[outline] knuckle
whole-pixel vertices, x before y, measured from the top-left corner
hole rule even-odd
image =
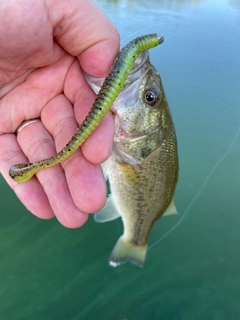
[[[72,127],[73,122],[76,123],[75,118],[73,116],[70,116],[62,118],[58,121],[57,121],[53,129],[53,135],[56,140],[60,135],[61,134],[62,136],[62,132],[64,132],[66,127]]]
[[[39,150],[40,150],[44,151],[47,145],[48,148],[49,146],[54,149],[55,149],[54,143],[52,139],[50,138],[45,138],[43,139],[34,141],[33,143],[28,146],[27,153],[27,157],[30,159],[34,159],[36,154],[39,154]]]

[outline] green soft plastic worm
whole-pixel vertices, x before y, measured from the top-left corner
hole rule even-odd
[[[24,182],[28,180],[41,169],[53,166],[61,162],[70,156],[88,137],[95,129],[109,110],[120,93],[129,74],[134,64],[136,57],[142,52],[150,49],[160,44],[164,41],[163,37],[156,34],[151,34],[136,38],[127,44],[119,53],[108,76],[106,78],[97,96],[93,105],[85,119],[71,139],[62,150],[53,157],[31,163],[13,165],[8,172],[11,178],[18,182]]]

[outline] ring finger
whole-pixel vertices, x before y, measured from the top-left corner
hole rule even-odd
[[[37,173],[37,178],[45,192],[54,213],[60,222],[65,226],[73,228],[83,225],[87,219],[87,214],[78,208],[75,204],[71,196],[64,171],[61,165],[57,165],[50,168],[47,168]],[[33,123],[23,128],[19,133],[17,138],[20,146],[30,162],[34,162],[43,159],[48,158],[56,154],[55,144],[51,135],[45,128],[44,117],[43,118],[43,123],[39,122]],[[72,106],[63,95],[59,95],[48,103],[44,108],[48,109],[48,104],[53,105],[57,104],[59,110],[62,112],[57,114],[61,114],[63,123],[66,113],[64,114],[63,109],[68,110],[66,118],[71,119],[73,127],[76,127],[76,123],[72,114]],[[53,114],[51,121],[56,124],[56,120]],[[44,112],[45,114],[49,115],[49,112]],[[32,182],[30,181],[24,183]]]

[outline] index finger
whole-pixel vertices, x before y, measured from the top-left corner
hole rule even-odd
[[[49,6],[50,19],[53,25],[53,32],[55,40],[58,43],[69,53],[74,56],[78,56],[81,65],[84,71],[89,74],[96,77],[106,77],[118,52],[120,40],[119,34],[115,26],[107,16],[94,1],[88,0],[81,1],[77,0],[71,0],[65,1],[53,0],[48,2]]]

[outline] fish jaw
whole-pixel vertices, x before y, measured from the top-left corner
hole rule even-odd
[[[148,51],[145,51],[138,55],[136,59],[133,67],[129,75],[124,84],[124,86],[123,90],[124,90],[132,84],[138,79],[145,73],[145,71],[150,63],[149,59],[149,55]],[[84,76],[87,82],[91,88],[95,93],[96,94],[98,94],[100,90],[105,79],[106,78],[100,78],[92,76],[83,71]]]

